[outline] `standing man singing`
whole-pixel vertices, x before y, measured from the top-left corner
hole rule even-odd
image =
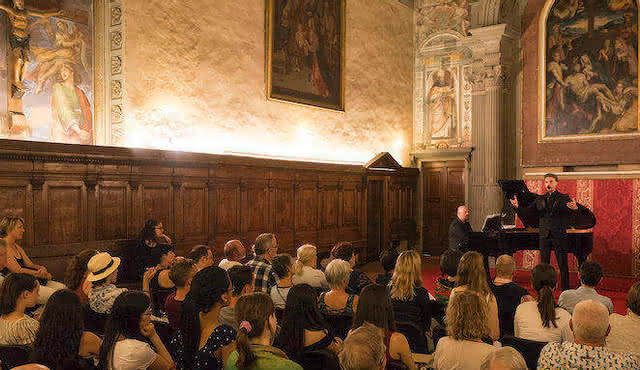
[[[539,247],[541,255],[541,262],[549,264],[552,249],[554,250],[561,274],[561,285],[563,291],[569,289],[569,278],[567,248],[567,234],[566,232],[571,214],[578,209],[577,203],[566,194],[561,193],[556,190],[558,182],[558,177],[554,174],[548,174],[544,175],[544,180],[546,192],[544,195],[538,195],[537,199],[526,208],[535,208],[540,216],[539,231]],[[509,201],[516,208],[518,208],[518,199],[515,197]]]

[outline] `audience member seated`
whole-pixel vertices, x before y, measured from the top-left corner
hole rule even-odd
[[[524,358],[517,350],[511,347],[504,347],[493,352],[489,353],[480,367],[480,370],[528,370],[528,368]]]
[[[514,318],[516,309],[520,303],[535,300],[528,293],[526,289],[518,285],[512,281],[515,268],[515,262],[512,256],[508,255],[502,255],[496,260],[495,270],[496,276],[494,280],[490,285],[497,302],[500,332],[500,336],[514,335]]]
[[[292,258],[289,254],[280,254],[273,257],[272,262],[273,271],[279,280],[277,284],[271,288],[270,295],[277,310],[283,310],[286,302],[288,293],[293,285],[292,280],[292,267],[293,263]]]
[[[97,358],[102,340],[94,334],[84,330],[84,321],[77,319],[84,315],[80,299],[76,293],[68,289],[56,291],[49,299],[40,318],[40,325],[33,345],[31,359],[40,364],[45,365],[52,369],[63,369],[82,368],[84,360],[93,367],[93,358]]]
[[[288,355],[291,360],[299,363],[303,360],[304,353],[324,349],[329,349],[338,354],[341,348],[342,341],[334,336],[331,331],[318,308],[317,297],[315,290],[309,285],[305,284],[300,284],[292,288],[287,299],[280,332],[275,342],[277,347],[282,349]]]
[[[10,273],[4,280],[0,289],[0,345],[32,345],[39,327],[39,322],[25,314],[25,309],[34,307],[38,299],[38,295],[40,287],[38,280],[32,275],[23,273]]]
[[[150,219],[145,222],[138,239],[139,241],[139,250],[129,256],[133,260],[125,262],[130,266],[132,277],[141,277],[147,267],[148,268],[154,266],[154,248],[160,244],[172,244],[170,237],[166,234],[162,223],[154,219]]]
[[[229,240],[225,245],[223,250],[225,258],[220,261],[219,266],[225,270],[229,270],[229,268],[243,264],[240,261],[244,259],[246,254],[244,246],[239,240]]]
[[[183,303],[190,290],[192,280],[197,271],[195,263],[189,259],[181,259],[172,266],[169,272],[169,278],[176,287],[176,291],[170,294],[166,299],[164,305],[164,309],[167,314],[170,326],[177,330],[180,326]]]
[[[497,300],[489,287],[487,280],[487,273],[484,267],[482,255],[474,251],[463,254],[458,266],[456,287],[451,292],[450,299],[460,291],[469,290],[478,294],[486,300],[489,311],[488,316],[490,332],[490,338],[494,341],[498,339],[500,335]]]
[[[0,284],[4,281],[4,276],[8,275],[9,272],[7,266],[7,243],[4,239],[0,239]]]
[[[229,326],[237,331],[239,324],[235,316],[235,306],[239,298],[252,292],[253,292],[254,281],[253,270],[250,266],[239,265],[241,266],[232,266],[228,271],[229,278],[232,284],[232,296],[229,304],[221,309],[219,317],[221,323]]]
[[[360,296],[356,313],[354,317],[353,326],[354,330],[368,322],[383,330],[386,352],[385,352],[387,364],[394,362],[400,362],[405,365],[407,369],[412,370],[416,368],[409,344],[406,337],[402,334],[396,331],[393,307],[386,285],[373,284],[364,288]]]
[[[375,283],[380,285],[387,286],[390,282],[392,278],[393,271],[395,267],[398,255],[397,251],[393,248],[389,248],[384,250],[381,254],[379,259],[382,266],[384,270],[384,274],[379,274],[376,278]]]
[[[421,257],[417,252],[410,250],[401,253],[398,258],[391,281],[390,290],[396,324],[400,332],[407,336],[413,353],[427,353],[425,334],[430,328],[431,322],[433,315],[428,291],[423,286],[422,276]],[[407,326],[417,329],[420,337],[413,335],[407,330]]]
[[[442,276],[436,280],[434,294],[436,301],[446,306],[448,302],[451,292],[455,287],[457,280],[457,271],[460,260],[463,254],[459,250],[447,249],[440,258],[440,269]]]
[[[359,295],[362,289],[368,285],[372,284],[372,282],[366,274],[353,268],[357,265],[357,255],[354,250],[353,245],[349,242],[339,242],[332,248],[331,254],[334,259],[340,259],[349,262],[351,269],[348,284],[346,290],[348,294]]]
[[[351,332],[344,342],[343,350],[340,352],[339,357],[340,364],[343,370],[380,370],[385,369],[387,363],[386,356],[386,349],[383,340],[383,334],[381,329],[369,323],[366,323]]]
[[[516,337],[542,342],[557,342],[572,341],[572,336],[568,326],[571,315],[565,310],[557,306],[553,295],[553,291],[557,283],[557,274],[555,268],[548,264],[540,264],[535,266],[531,273],[532,284],[537,294],[537,301],[530,301],[522,303],[517,307],[514,319],[514,333]]]
[[[570,324],[575,342],[553,343],[547,344],[541,352],[538,363],[538,369],[580,369],[585,370],[594,369],[639,369],[638,364],[630,353],[617,353],[605,348],[605,342],[610,330],[608,309],[601,303],[595,300],[585,300],[575,305]]]
[[[144,290],[150,292],[152,300],[152,310],[154,315],[160,317],[165,315],[164,308],[167,297],[175,292],[175,285],[169,277],[170,269],[175,263],[176,257],[172,246],[165,244],[161,244],[153,248],[157,251],[154,262],[155,266],[154,271],[150,280],[148,288],[145,285]]]
[[[172,347],[176,349],[176,356],[177,368],[186,370],[195,369],[222,369],[226,363],[230,353],[234,349],[232,345],[236,336],[236,331],[229,326],[222,324],[219,320],[219,315],[221,308],[230,303],[232,286],[226,271],[216,266],[210,266],[198,272],[193,279],[191,289],[184,303],[183,310],[182,323],[179,333],[172,342]]]
[[[576,289],[563,291],[558,301],[559,306],[572,313],[575,305],[581,301],[590,299],[600,301],[609,310],[609,314],[613,313],[613,305],[611,299],[608,297],[598,294],[595,289],[602,279],[603,274],[601,266],[596,261],[584,261],[579,269],[579,279],[581,282],[581,286]]]
[[[254,292],[258,292],[269,293],[272,287],[276,285],[277,279],[273,271],[271,263],[272,258],[277,254],[278,244],[276,236],[270,233],[265,233],[258,236],[255,242],[254,249],[256,256],[246,264],[254,269]]]
[[[87,249],[74,256],[69,262],[65,274],[65,285],[70,289],[75,292],[78,296],[82,304],[88,304],[88,295],[91,289],[91,282],[87,280],[88,273],[87,266],[88,262],[94,255],[98,253],[96,250],[91,249]]]
[[[118,296],[128,290],[124,288],[118,288],[113,284],[117,281],[118,269],[121,260],[117,257],[111,257],[107,252],[103,252],[97,254],[90,259],[87,265],[89,273],[86,279],[93,284],[88,296],[89,300],[89,307],[95,312],[103,314],[110,313],[114,302]]]
[[[434,369],[463,369],[467,370],[478,369],[488,354],[499,349],[482,341],[490,335],[491,330],[489,326],[489,307],[485,296],[470,290],[462,290],[451,296],[445,317],[448,336],[441,338],[438,342],[434,356]]]
[[[99,368],[109,370],[134,369],[171,370],[175,365],[164,344],[156,332],[153,324],[150,319],[152,314],[151,307],[151,301],[148,295],[138,291],[127,291],[117,297],[114,303],[109,321],[107,323],[99,355]]]
[[[325,273],[330,289],[328,292],[322,292],[319,297],[319,309],[326,315],[352,316],[355,312],[358,300],[358,295],[346,293],[346,288],[349,281],[349,277],[351,269],[349,262],[339,259],[335,259],[328,264],[326,268]]]
[[[239,298],[235,308],[236,318],[240,324],[236,340],[236,350],[230,355],[225,368],[229,370],[247,369],[256,370],[270,370],[274,369],[289,370],[302,370],[301,366],[290,360],[284,352],[271,345],[277,331],[277,320],[275,314],[275,308],[270,297],[263,293],[253,293]],[[256,250],[259,244],[256,240]]]
[[[210,248],[204,245],[197,245],[192,248],[188,255],[188,258],[195,262],[197,270],[199,271],[205,268],[213,265],[213,253]]]
[[[25,231],[24,219],[16,217],[6,216],[0,219],[0,236],[6,243],[7,256],[6,261],[8,272],[19,273],[24,273],[32,275],[39,279],[40,285],[38,304],[45,304],[49,297],[57,290],[65,288],[64,284],[52,280],[52,275],[47,271],[46,267],[33,263],[22,247],[16,241],[21,240]]]
[[[640,282],[636,282],[631,287],[626,298],[626,302],[628,310],[627,315],[612,314],[609,319],[611,331],[607,338],[606,345],[610,350],[618,352],[631,352],[635,357],[639,365],[640,363],[640,328]]]
[[[316,247],[310,244],[301,245],[297,250],[297,259],[294,264],[293,270],[294,274],[292,280],[294,285],[301,284],[307,284],[317,289],[328,289],[329,287],[325,275],[322,271],[317,269],[317,251]]]

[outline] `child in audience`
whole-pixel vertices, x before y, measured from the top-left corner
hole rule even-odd
[[[222,308],[219,316],[220,322],[231,327],[237,331],[238,329],[238,323],[235,317],[235,306],[239,298],[252,292],[253,291],[254,281],[253,268],[249,266],[241,265],[232,267],[227,271],[233,287],[232,296],[229,305]]]
[[[95,312],[100,313],[110,313],[114,302],[119,295],[128,290],[123,288],[117,288],[114,283],[117,279],[118,268],[120,264],[120,258],[116,257],[111,257],[107,252],[103,252],[97,254],[90,259],[87,265],[89,273],[87,277],[88,282],[92,282],[92,286],[88,296],[90,308]]]
[[[210,266],[196,273],[192,281],[191,288],[183,304],[182,323],[179,333],[172,342],[172,347],[176,348],[176,359],[178,369],[188,370],[193,369],[222,369],[226,363],[229,355],[234,349],[233,343],[236,336],[235,330],[219,321],[219,314],[222,307],[230,303],[232,286],[226,271],[217,266]]]
[[[69,261],[65,274],[65,283],[67,287],[76,293],[80,299],[82,304],[88,304],[88,295],[91,289],[91,283],[87,279],[88,274],[87,265],[89,261],[98,251],[89,248],[88,250],[84,250],[75,256]]]
[[[84,330],[84,322],[78,318],[83,317],[83,311],[80,299],[76,293],[68,289],[64,289],[55,292],[48,301],[40,318],[40,326],[34,342],[31,359],[40,364],[45,365],[52,369],[61,369],[82,368],[86,360],[93,366],[93,357],[97,357],[102,340],[94,334]]]
[[[384,274],[381,274],[376,277],[376,284],[387,286],[390,282],[392,278],[393,271],[395,267],[398,254],[394,248],[390,248],[383,251],[380,256],[380,261],[385,272]]]
[[[294,274],[292,280],[294,284],[307,284],[315,288],[328,289],[329,287],[324,274],[321,270],[317,269],[317,251],[316,247],[310,244],[305,244],[297,249],[297,258],[294,264],[293,269]]]
[[[34,307],[37,302],[40,286],[38,281],[33,275],[22,273],[11,273],[4,280],[0,289],[0,345],[30,345],[34,340],[39,327],[39,322],[25,314],[25,309]]]
[[[180,327],[183,302],[190,289],[192,279],[197,271],[195,263],[189,259],[182,259],[174,264],[169,271],[169,277],[176,287],[176,291],[168,296],[164,305],[164,309],[168,317],[169,323],[174,329],[178,329]]]
[[[304,352],[314,351],[328,348],[338,354],[341,348],[341,340],[333,336],[318,307],[317,300],[317,296],[314,289],[310,285],[304,284],[300,284],[295,286],[290,290],[283,316],[283,320],[281,326],[281,330],[275,343],[280,348],[294,361],[301,362]]]
[[[387,364],[395,362],[404,364],[408,370],[412,370],[416,369],[416,367],[407,338],[403,334],[396,331],[393,306],[386,286],[376,284],[365,287],[362,292],[358,304],[358,308],[353,321],[353,330],[358,328],[368,322],[383,330],[384,332],[384,341],[386,349],[386,356]]]
[[[271,261],[273,270],[279,280],[277,284],[271,288],[270,295],[276,308],[281,310],[284,309],[288,293],[293,285],[292,280],[292,257],[288,254],[277,254]]]
[[[127,291],[118,296],[113,304],[111,315],[105,329],[105,333],[99,354],[99,368],[109,370],[142,370],[146,369],[157,370],[171,370],[175,365],[165,346],[155,330],[154,326],[151,322],[151,301],[148,295],[138,291]]]
[[[270,370],[274,369],[287,370],[302,370],[301,366],[287,358],[285,353],[271,345],[277,330],[277,322],[275,314],[275,308],[270,297],[263,293],[253,293],[248,295],[240,297],[236,306],[236,319],[240,322],[238,334],[236,340],[236,350],[230,355],[226,366],[227,370],[249,369],[254,370]]]

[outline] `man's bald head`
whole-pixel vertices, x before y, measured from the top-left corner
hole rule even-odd
[[[465,205],[462,205],[457,208],[457,216],[460,220],[464,222],[468,220],[469,210]]]
[[[488,354],[480,368],[480,370],[527,370],[527,364],[523,357],[518,351],[511,347],[501,347],[503,348]]]
[[[575,306],[570,324],[572,330],[577,344],[586,344],[603,346],[610,329],[609,322],[609,313],[607,308],[600,302],[592,300],[586,300],[580,302]]]
[[[230,240],[225,244],[224,249],[224,253],[225,257],[229,260],[238,261],[242,260],[246,254],[244,245],[238,240]]]

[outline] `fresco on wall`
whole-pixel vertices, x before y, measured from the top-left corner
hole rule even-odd
[[[16,35],[13,25],[16,14],[20,17],[21,9],[10,1],[3,2],[0,28],[0,86],[7,86],[6,91],[0,92],[0,138],[31,140],[84,144],[93,144],[95,133],[93,122],[93,67],[92,0],[63,0],[59,1],[27,1],[25,5],[26,25],[23,34]]]
[[[427,126],[430,130],[432,139],[436,139],[451,138],[457,136],[458,122],[458,91],[457,86],[458,66],[447,67],[443,66],[428,73],[425,88],[427,119]]]
[[[339,110],[344,110],[343,93],[344,22],[345,4],[343,0],[270,0],[266,2],[268,7],[267,32],[267,53],[268,93],[269,98]]]
[[[638,111],[638,8],[635,0],[551,0],[552,6],[547,3],[546,24],[544,47],[543,77],[541,81],[543,113],[540,132],[542,140],[602,138],[639,134]]]

